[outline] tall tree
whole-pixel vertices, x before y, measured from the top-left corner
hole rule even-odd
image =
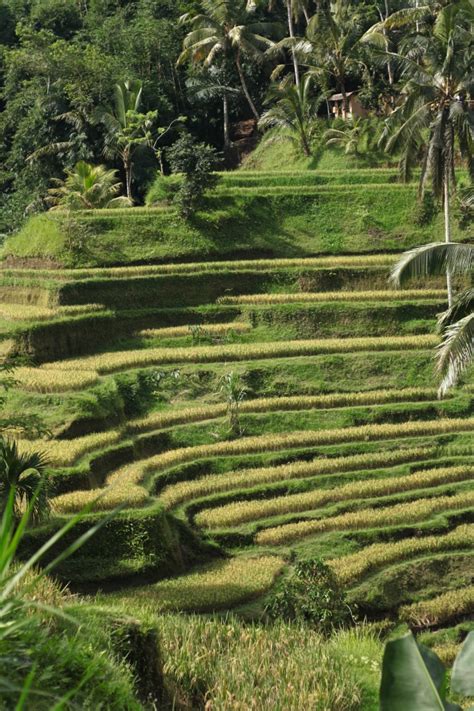
[[[142,96],[142,82],[138,80],[128,80],[115,85],[114,106],[114,113],[105,113],[102,118],[107,129],[107,133],[104,151],[104,155],[109,158],[119,156],[123,164],[125,175],[127,199],[132,200],[133,158],[133,154],[137,145],[144,142],[143,133],[143,114],[139,113]]]
[[[231,146],[230,115],[230,102],[231,98],[241,95],[241,90],[232,86],[224,66],[213,65],[203,72],[191,77],[187,80],[186,85],[190,99],[205,103],[216,98],[222,101],[223,128],[224,148],[226,152],[230,150]]]
[[[471,24],[474,19],[474,8],[460,0],[444,7],[437,13],[436,21],[430,34],[418,36],[415,57],[412,49],[406,53],[393,55],[402,66],[404,83],[402,88],[400,105],[387,120],[382,142],[390,153],[401,153],[401,171],[403,179],[408,179],[415,163],[421,159],[420,191],[423,196],[428,186],[443,205],[445,242],[451,242],[450,213],[450,197],[456,187],[456,157],[458,152],[465,161],[471,178],[474,179],[474,115],[469,100],[474,94],[474,76],[472,70],[472,58],[474,43]],[[453,289],[451,275],[448,268],[447,276],[448,304],[453,306]],[[416,22],[420,16],[419,9],[411,14]]]
[[[260,63],[264,60],[265,52],[276,44],[268,37],[279,30],[279,24],[259,21],[255,14],[255,4],[242,0],[201,0],[202,13],[195,15],[188,13],[182,16],[181,23],[190,25],[192,29],[185,38],[182,52],[177,63],[191,59],[195,62],[203,62],[207,66],[213,65],[220,54],[231,57],[237,69],[242,89],[254,117],[258,122],[259,114],[249,91],[241,59],[246,58]]]
[[[292,57],[294,75],[296,87],[298,87],[300,83],[300,72],[297,55],[295,49],[295,42],[296,38],[295,29],[295,23],[304,15],[307,26],[310,21],[308,10],[308,4],[307,0],[282,0],[284,6],[286,10],[288,31],[290,42],[290,49]],[[273,11],[278,0],[269,0],[268,5],[268,10]]]
[[[346,117],[348,109],[347,90],[348,77],[361,66],[359,42],[362,36],[362,21],[363,17],[359,7],[346,0],[331,0],[326,4],[318,7],[317,11],[310,21],[306,31],[306,36],[296,44],[296,52],[303,62],[308,65],[311,72],[323,86],[335,85],[342,96],[343,117]]]

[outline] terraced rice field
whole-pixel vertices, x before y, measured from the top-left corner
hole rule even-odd
[[[53,515],[66,517],[89,505],[98,517],[120,506],[125,536],[138,534],[147,551],[138,553],[124,541],[102,549],[108,565],[94,549],[79,559],[81,581],[86,579],[89,565],[97,580],[119,572],[165,572],[166,581],[114,593],[114,597],[140,596],[159,610],[222,611],[263,599],[296,556],[325,558],[351,599],[358,599],[370,588],[384,591],[384,582],[401,571],[407,579],[403,600],[379,594],[377,614],[401,618],[417,628],[449,626],[472,615],[474,566],[469,556],[474,538],[473,440],[474,424],[472,376],[443,402],[438,401],[432,351],[438,341],[432,316],[444,307],[445,291],[437,284],[420,284],[401,292],[390,291],[386,277],[397,255],[384,254],[284,259],[263,259],[68,270],[45,270],[5,269],[0,318],[11,323],[37,321],[45,343],[32,347],[38,362],[19,365],[15,371],[18,398],[10,406],[47,414],[53,438],[20,443],[23,450],[40,449],[48,452],[53,476]],[[182,560],[179,577],[161,549],[162,539],[153,528],[156,514],[165,517],[171,550],[180,536],[207,551],[187,574]],[[464,571],[458,588],[450,579],[445,557],[461,561]],[[100,344],[89,342],[84,324],[73,323],[81,316],[95,332],[109,328]],[[58,319],[67,324],[68,334],[59,345],[53,326]],[[184,303],[174,303],[173,282]],[[325,318],[328,336],[320,334]]]

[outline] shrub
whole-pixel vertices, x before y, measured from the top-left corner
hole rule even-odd
[[[183,178],[175,197],[180,213],[185,219],[189,219],[201,203],[205,192],[217,185],[218,179],[217,175],[212,172],[217,162],[217,154],[211,146],[197,142],[187,133],[180,137],[167,152],[169,162],[174,173],[183,173]]]
[[[174,199],[182,183],[182,176],[178,175],[166,176],[158,174],[148,191],[145,200],[145,204],[149,207],[162,203],[171,203]]]
[[[308,559],[297,563],[292,571],[283,581],[280,587],[271,596],[266,608],[266,613],[270,619],[282,619],[286,621],[309,623],[323,633],[329,634],[336,628],[346,625],[351,621],[351,612],[345,601],[344,594],[333,571],[322,561],[318,559]]]

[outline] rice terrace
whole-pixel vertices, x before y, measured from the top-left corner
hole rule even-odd
[[[150,709],[182,711],[420,711],[471,708],[474,701],[474,291],[474,100],[472,0],[87,0],[0,0],[0,709]]]

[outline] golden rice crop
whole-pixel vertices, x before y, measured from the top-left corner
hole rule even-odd
[[[208,528],[215,528],[238,525],[247,522],[278,515],[308,511],[330,503],[361,498],[371,498],[428,487],[435,487],[443,483],[459,482],[470,479],[474,473],[474,468],[469,466],[447,467],[424,470],[404,476],[398,476],[357,481],[336,487],[297,494],[280,496],[264,500],[248,501],[238,501],[214,508],[204,510],[197,514],[195,520],[198,525]]]
[[[409,538],[398,541],[385,543],[378,543],[365,547],[357,552],[327,561],[333,569],[342,584],[353,583],[374,569],[405,559],[410,556],[426,553],[436,553],[440,551],[453,550],[460,548],[471,548],[474,543],[474,524],[465,524],[444,535]]]
[[[133,508],[145,505],[149,499],[149,494],[144,481],[144,473],[135,463],[122,467],[107,478],[105,486],[101,489],[81,490],[68,493],[55,497],[52,501],[52,506],[56,512],[65,514],[79,512],[86,506],[93,504],[93,511],[113,510],[120,505],[124,505],[128,508]]]
[[[145,329],[139,332],[139,335],[146,338],[176,338],[180,337],[191,336],[194,328],[198,328],[202,329],[202,335],[218,335],[227,334],[231,332],[241,333],[250,331],[252,328],[251,324],[243,322],[238,321],[234,322],[209,324],[187,325],[177,326],[154,329]]]
[[[46,454],[51,465],[58,466],[70,466],[75,463],[78,459],[88,453],[108,446],[119,441],[121,434],[117,431],[108,431],[110,432],[96,433],[73,439],[55,440],[33,440],[29,441],[23,440],[19,442],[20,447],[22,451],[42,451]]]
[[[70,371],[25,367],[20,367],[15,369],[14,374],[14,378],[20,387],[25,390],[46,393],[64,392],[72,390],[81,390],[94,385],[99,381],[99,375],[94,371]]]
[[[0,303],[0,317],[7,320],[18,321],[43,321],[66,316],[76,316],[101,310],[105,307],[99,304],[71,305],[50,308],[36,305],[28,304]]]
[[[315,302],[330,302],[339,301],[343,302],[368,301],[392,301],[429,300],[434,299],[445,300],[447,291],[440,289],[411,289],[401,291],[395,290],[351,291],[321,292],[275,293],[256,294],[233,296],[223,296],[218,299],[219,304],[269,304]]]
[[[284,562],[282,558],[274,556],[262,556],[258,557],[238,557],[212,564],[204,569],[142,588],[133,588],[133,599],[151,599],[157,611],[188,610],[197,611],[216,610],[228,607],[263,594],[271,587],[276,577],[283,570]]]
[[[368,425],[332,430],[295,432],[276,435],[266,435],[176,449],[161,453],[147,459],[130,464],[111,475],[106,482],[109,486],[116,478],[120,480],[125,488],[129,479],[133,483],[141,482],[148,474],[197,459],[215,456],[237,455],[256,452],[287,449],[317,444],[321,445],[348,441],[375,440],[435,434],[456,431],[471,431],[474,427],[474,418],[427,421],[396,424]],[[52,443],[52,457],[55,464],[70,465],[85,453],[109,445],[120,438],[120,432],[109,432],[84,437],[73,440],[27,442],[27,447],[36,449],[41,448],[50,453],[50,446]],[[83,492],[84,497],[90,492]]]
[[[160,499],[168,509],[186,501],[216,493],[247,488],[260,484],[297,479],[340,472],[385,466],[393,466],[400,463],[429,458],[435,453],[435,448],[422,448],[402,449],[398,448],[395,450],[332,458],[323,458],[319,457],[309,462],[295,462],[287,464],[227,472],[223,474],[209,475],[196,480],[180,482],[165,488],[161,494]]]
[[[423,401],[437,398],[437,391],[433,388],[407,388],[400,390],[384,390],[349,393],[336,393],[312,396],[307,395],[297,396],[271,397],[245,400],[240,403],[239,408],[242,413],[252,413],[294,410],[320,409],[362,405],[374,405],[401,402]],[[227,413],[227,407],[223,402],[202,407],[185,408],[168,412],[157,412],[136,420],[129,421],[128,428],[129,432],[141,432],[170,427],[174,425],[200,421],[221,417]]]
[[[466,617],[471,618],[474,613],[474,584],[463,588],[449,591],[433,598],[409,605],[402,606],[399,611],[400,618],[409,624],[418,627],[430,627],[448,623],[462,617]]]
[[[320,257],[242,260],[209,262],[192,262],[186,263],[138,266],[67,270],[61,270],[61,275],[81,279],[91,278],[98,279],[140,276],[158,274],[201,273],[205,271],[213,272],[224,271],[241,271],[246,270],[271,271],[281,268],[318,268],[381,266],[393,264],[397,260],[397,255],[388,254],[358,255]],[[56,271],[52,273],[56,275]]]
[[[143,473],[162,471],[170,467],[201,458],[205,458],[282,450],[317,445],[325,445],[343,442],[374,441],[422,435],[426,436],[458,431],[465,432],[474,430],[474,418],[453,418],[428,421],[412,421],[394,424],[381,424],[342,428],[333,430],[299,431],[280,434],[262,435],[234,440],[181,448],[158,454],[146,460],[130,465],[138,468]]]
[[[193,709],[201,705],[194,700],[203,698],[203,689],[207,689],[205,697],[208,711],[307,711],[354,711],[369,706],[364,702],[369,699],[368,689],[377,690],[380,679],[380,662],[384,646],[371,630],[362,625],[334,633],[329,639],[320,636],[311,626],[277,621],[271,625],[251,624],[234,616],[219,617],[214,616],[171,614],[167,613],[156,620],[160,633],[160,647],[163,655],[166,680],[171,683],[182,708]],[[125,601],[119,608],[123,614],[129,614],[130,608]],[[153,612],[151,600],[145,607]]]
[[[440,341],[436,335],[417,335],[413,336],[315,339],[264,343],[233,344],[214,346],[199,346],[188,348],[154,348],[117,352],[44,364],[42,368],[51,368],[69,370],[96,370],[100,373],[110,373],[129,368],[178,363],[199,363],[229,361],[243,361],[267,358],[281,358],[336,353],[349,353],[363,351],[408,350],[431,348]]]
[[[81,511],[93,501],[93,511],[108,511],[124,505],[128,508],[140,507],[147,503],[149,496],[145,488],[135,485],[129,485],[125,488],[107,487],[105,489],[87,490],[80,490],[64,494],[56,497],[52,499],[52,507],[56,514],[64,514],[77,513]]]
[[[9,355],[12,350],[13,352],[15,345],[15,341],[12,339],[3,339],[5,340],[0,340],[0,355],[1,357],[5,357]]]
[[[320,519],[303,521],[298,523],[287,524],[262,530],[256,535],[255,539],[258,544],[269,545],[287,544],[305,537],[324,532],[388,526],[415,522],[428,518],[433,514],[463,508],[467,508],[474,505],[474,491],[465,492],[452,496],[444,496],[428,499],[424,499],[378,508],[369,508]]]

